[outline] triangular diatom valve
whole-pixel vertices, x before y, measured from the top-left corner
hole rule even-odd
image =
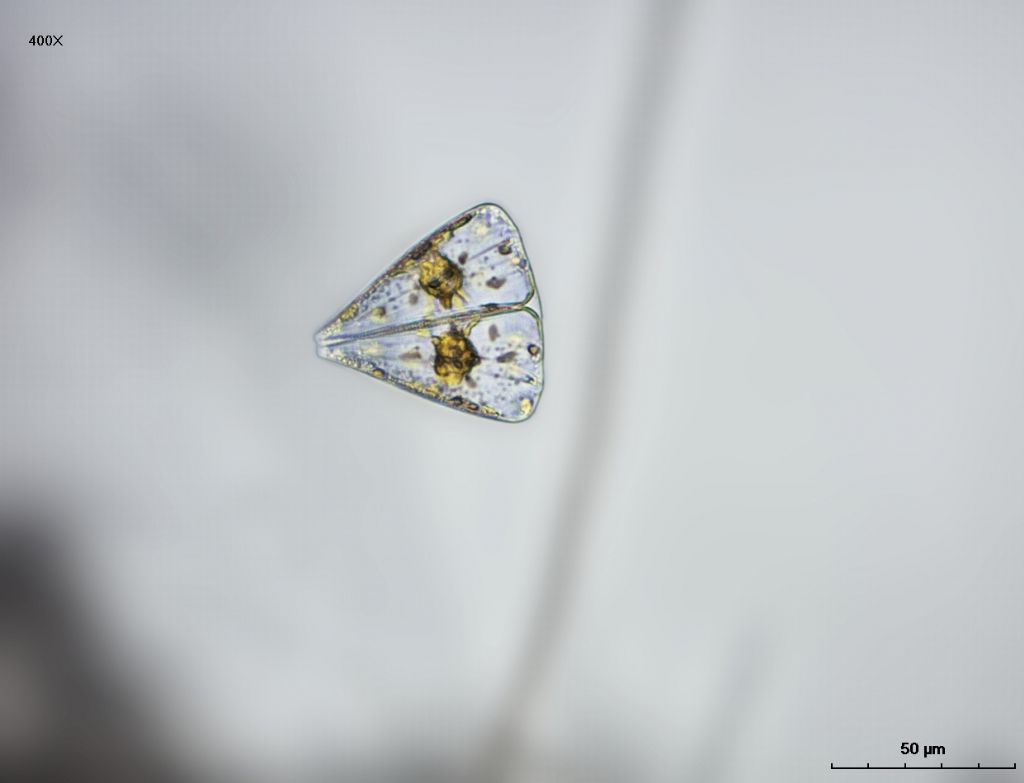
[[[539,299],[533,274],[518,230],[506,212],[495,204],[483,204],[458,215],[405,253],[316,335],[318,355],[456,409],[507,422],[525,421],[535,411],[543,386],[543,341]]]

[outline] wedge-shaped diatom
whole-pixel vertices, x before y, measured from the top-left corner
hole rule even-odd
[[[540,304],[533,275],[518,229],[504,210],[495,204],[484,204],[465,211],[423,239],[390,266],[315,336],[319,355],[445,405],[477,415],[510,422],[523,421],[535,412],[543,387],[543,341]]]

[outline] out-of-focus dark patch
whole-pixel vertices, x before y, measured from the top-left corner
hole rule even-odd
[[[0,701],[0,780],[27,783],[135,783],[142,781],[173,783],[186,780],[162,746],[142,705],[141,695],[115,676],[114,669],[98,642],[99,632],[88,610],[87,584],[74,571],[72,540],[52,519],[40,513],[0,509],[0,678],[4,694]]]

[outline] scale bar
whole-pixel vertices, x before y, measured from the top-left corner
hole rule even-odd
[[[1015,761],[1011,766],[984,766],[979,763],[975,766],[947,766],[941,763],[937,766],[908,766],[906,763],[901,766],[873,766],[869,763],[864,766],[838,766],[832,762],[829,769],[834,770],[883,771],[886,770],[1017,770],[1017,765]]]

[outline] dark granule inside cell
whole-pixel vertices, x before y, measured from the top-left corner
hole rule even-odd
[[[430,240],[424,240],[415,246],[410,253],[410,256],[415,259],[422,258],[432,247]]]
[[[451,223],[448,227],[450,231],[454,231],[460,228],[468,223],[472,219],[473,215],[471,214],[466,214]]]

